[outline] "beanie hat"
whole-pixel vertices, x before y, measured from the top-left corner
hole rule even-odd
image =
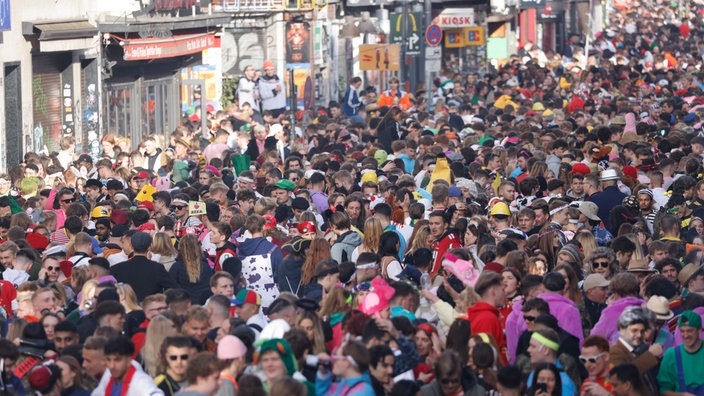
[[[236,359],[245,356],[247,352],[247,348],[241,340],[235,336],[231,335],[227,335],[222,338],[218,344],[217,349],[217,355],[218,359],[223,360]]]
[[[50,391],[56,384],[61,375],[61,371],[56,364],[49,364],[47,365],[41,365],[33,369],[28,376],[28,381],[32,388],[37,391],[43,393]]]
[[[583,257],[581,253],[578,249],[574,244],[565,244],[567,245],[563,246],[559,253],[564,253],[568,254],[573,257],[576,262],[581,263],[582,263],[583,259]]]
[[[289,343],[284,339],[277,338],[275,339],[269,339],[262,342],[254,363],[258,363],[259,357],[264,354],[264,352],[271,350],[276,351],[279,355],[285,366],[289,376],[294,374],[297,370],[297,366],[296,361]]]

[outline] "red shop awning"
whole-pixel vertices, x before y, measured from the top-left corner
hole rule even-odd
[[[175,35],[169,38],[163,39],[133,39],[124,42],[124,59],[128,61],[134,61],[167,58],[197,53],[209,48],[216,46],[215,33],[202,33],[204,34],[186,35]]]

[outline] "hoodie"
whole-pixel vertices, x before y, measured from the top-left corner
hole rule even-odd
[[[237,253],[242,262],[242,273],[246,281],[249,288],[259,293],[262,298],[262,307],[267,308],[279,294],[278,287],[276,281],[283,262],[283,256],[279,247],[263,237],[257,237],[248,239],[239,244]]]
[[[350,230],[340,236],[331,249],[331,258],[339,264],[345,261],[351,260],[352,254],[355,248],[362,244],[362,239],[357,232]]]
[[[639,307],[646,303],[645,301],[637,297],[626,297],[614,301],[602,311],[600,319],[593,328],[590,335],[598,335],[602,336],[608,340],[610,344],[613,343],[618,336],[618,329],[617,327],[618,319],[623,311],[628,307],[633,306]]]
[[[583,341],[583,331],[580,311],[572,300],[557,293],[551,292],[540,294],[539,298],[541,298],[547,302],[550,308],[550,313],[557,318],[559,326],[566,331],[579,339],[580,343],[580,348]]]
[[[366,372],[357,377],[342,379],[339,382],[332,384],[332,373],[323,374],[319,373],[317,374],[315,383],[316,389],[316,395],[332,395],[336,396],[340,395],[369,396],[374,396],[375,394],[371,381],[369,373]]]
[[[506,346],[506,341],[503,330],[500,323],[499,318],[500,313],[498,309],[486,302],[481,301],[468,308],[467,316],[473,334],[482,333],[486,333],[492,335],[498,344],[499,348],[503,350]]]

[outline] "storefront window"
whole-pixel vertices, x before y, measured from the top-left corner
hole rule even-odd
[[[106,128],[107,132],[116,136],[122,136],[131,137],[132,133],[131,117],[133,102],[133,96],[134,84],[117,84],[107,86],[107,123]]]

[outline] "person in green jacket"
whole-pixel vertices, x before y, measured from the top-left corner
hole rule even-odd
[[[701,368],[704,364],[704,350],[700,336],[702,328],[702,320],[699,314],[692,311],[684,311],[678,319],[678,327],[683,340],[683,344],[668,350],[665,354],[661,363],[657,378],[661,393],[664,396],[679,394],[688,392],[698,395],[704,391],[704,377],[700,376]]]

